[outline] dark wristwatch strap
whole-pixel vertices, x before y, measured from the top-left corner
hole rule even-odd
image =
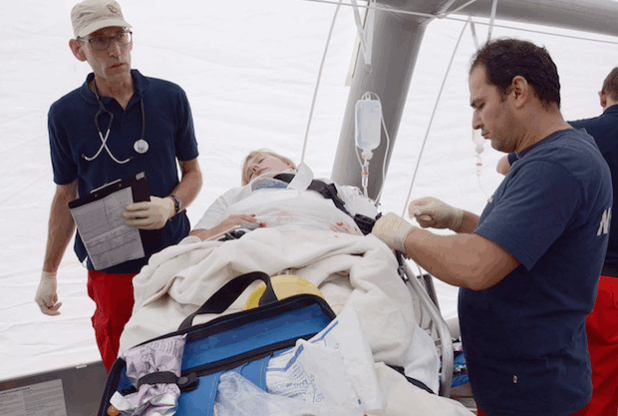
[[[173,194],[171,194],[170,197],[174,200],[175,204],[175,215],[177,215],[183,211],[184,211],[184,206],[181,199],[177,196]]]

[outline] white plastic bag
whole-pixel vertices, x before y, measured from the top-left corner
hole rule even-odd
[[[368,343],[361,330],[357,315],[353,308],[345,308],[339,316],[321,332],[308,341],[299,340],[295,347],[277,355],[270,360],[266,374],[266,384],[269,392],[290,397],[300,398],[318,407],[321,415],[344,416],[361,416],[370,409],[383,409],[386,404],[378,383],[374,368],[374,363]]]
[[[135,387],[140,378],[151,373],[162,372],[171,372],[180,377],[185,335],[179,335],[174,337],[166,338],[135,347],[127,351],[123,355],[126,362],[126,375]],[[113,406],[128,416],[170,416],[175,414],[175,406],[180,393],[179,387],[175,384],[158,383],[160,384],[143,384],[136,393],[132,393],[123,397],[119,392],[115,392],[110,401]]]
[[[318,416],[319,414],[314,406],[306,403],[302,400],[271,394],[260,389],[247,379],[236,372],[230,371],[221,375],[220,381],[214,408],[214,416]]]

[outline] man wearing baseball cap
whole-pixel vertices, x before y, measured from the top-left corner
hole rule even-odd
[[[92,69],[82,86],[62,97],[51,106],[48,117],[51,158],[56,191],[51,204],[47,245],[40,282],[35,299],[42,312],[49,315],[58,315],[60,306],[57,291],[57,270],[75,229],[75,224],[67,203],[108,183],[146,173],[150,201],[127,204],[122,215],[125,225],[141,230],[144,256],[122,258],[122,237],[118,238],[114,252],[123,259],[107,267],[96,270],[77,231],[74,248],[79,260],[86,263],[88,270],[88,293],[97,306],[92,320],[103,362],[109,371],[117,355],[120,335],[131,314],[134,302],[132,279],[148,261],[151,255],[170,245],[177,243],[189,233],[190,225],[184,207],[194,200],[203,182],[198,162],[198,151],[191,111],[185,92],[178,85],[164,80],[146,77],[131,67],[131,52],[133,45],[131,26],[124,18],[120,5],[114,0],[86,0],[73,6],[71,17],[75,38],[69,41],[70,50],[78,60],[89,64]],[[181,178],[177,172],[177,159],[181,169]]]

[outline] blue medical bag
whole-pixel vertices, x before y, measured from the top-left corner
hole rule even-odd
[[[212,415],[220,377],[223,372],[233,369],[262,389],[266,391],[265,372],[269,360],[274,352],[293,347],[299,338],[308,339],[323,329],[335,318],[335,314],[323,298],[310,294],[301,294],[278,300],[273,289],[269,276],[262,272],[252,272],[238,277],[229,282],[207,300],[198,310],[183,321],[177,331],[155,338],[140,345],[153,341],[186,334],[180,378],[172,373],[156,373],[143,377],[137,384],[174,383],[179,386],[181,393],[176,406],[176,415]],[[226,310],[251,283],[258,279],[266,282],[266,289],[256,308],[221,316],[203,324],[193,325],[193,320],[196,315],[211,313],[220,314]],[[123,395],[138,391],[126,375],[126,361],[122,358],[117,358],[109,373],[97,416],[106,416],[112,395],[117,392]]]

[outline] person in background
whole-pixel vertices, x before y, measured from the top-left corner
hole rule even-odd
[[[586,324],[588,343],[592,369],[593,394],[590,403],[577,416],[614,416],[618,414],[618,216],[614,216],[614,207],[606,220],[610,222],[608,247],[599,281],[596,300],[592,313],[587,317]],[[600,104],[604,112],[598,117],[568,122],[576,129],[583,129],[593,137],[611,171],[614,200],[614,204],[618,203],[618,66],[606,76],[599,94]]]
[[[68,206],[69,202],[115,180],[132,177],[145,171],[150,197],[150,201],[129,204],[122,215],[126,225],[149,232],[151,238],[144,242],[145,257],[127,261],[102,270],[94,270],[78,232],[75,238],[75,251],[80,261],[87,260],[88,276],[88,293],[97,306],[92,321],[104,365],[109,370],[117,355],[120,334],[131,314],[133,303],[132,279],[148,261],[152,254],[183,239],[191,229],[184,208],[194,200],[202,185],[202,177],[198,162],[198,150],[190,107],[185,92],[177,85],[167,81],[146,77],[131,67],[132,36],[131,25],[125,21],[119,4],[112,0],[85,0],[72,7],[71,17],[75,38],[70,40],[69,47],[78,60],[89,64],[92,70],[83,85],[52,104],[48,116],[48,124],[53,172],[56,191],[52,201],[46,250],[40,283],[34,299],[44,315],[60,314],[57,287],[57,270],[75,230],[75,225]],[[177,160],[182,178],[178,177]]]
[[[496,169],[497,172],[503,175],[505,175],[509,172],[510,168],[512,165],[517,159],[517,154],[514,152],[512,152],[500,158],[497,164]]]
[[[593,308],[596,288],[607,246],[612,196],[610,171],[592,138],[583,131],[574,129],[565,122],[560,111],[560,85],[556,66],[546,50],[529,42],[513,39],[500,39],[486,43],[473,57],[469,76],[470,102],[474,111],[473,124],[495,149],[506,153],[517,152],[519,159],[492,196],[480,217],[431,197],[423,198],[410,202],[409,213],[421,226],[453,230],[457,235],[438,235],[414,226],[395,214],[389,213],[377,220],[372,233],[392,248],[404,253],[435,277],[460,288],[458,303],[461,334],[471,387],[480,415],[503,416],[563,416],[575,414],[589,402],[592,394],[591,374],[585,327],[586,317]]]
[[[592,369],[593,394],[590,403],[577,415],[586,416],[615,416],[618,412],[618,216],[612,214],[617,210],[613,206],[610,218],[609,242],[599,282],[596,301],[592,313],[587,317],[586,324],[588,343]],[[599,101],[604,113],[597,117],[568,122],[572,127],[584,130],[593,137],[611,171],[614,205],[618,202],[618,66],[607,75],[599,92]],[[517,158],[517,154],[514,151],[500,160],[497,167],[498,172],[506,175]]]

